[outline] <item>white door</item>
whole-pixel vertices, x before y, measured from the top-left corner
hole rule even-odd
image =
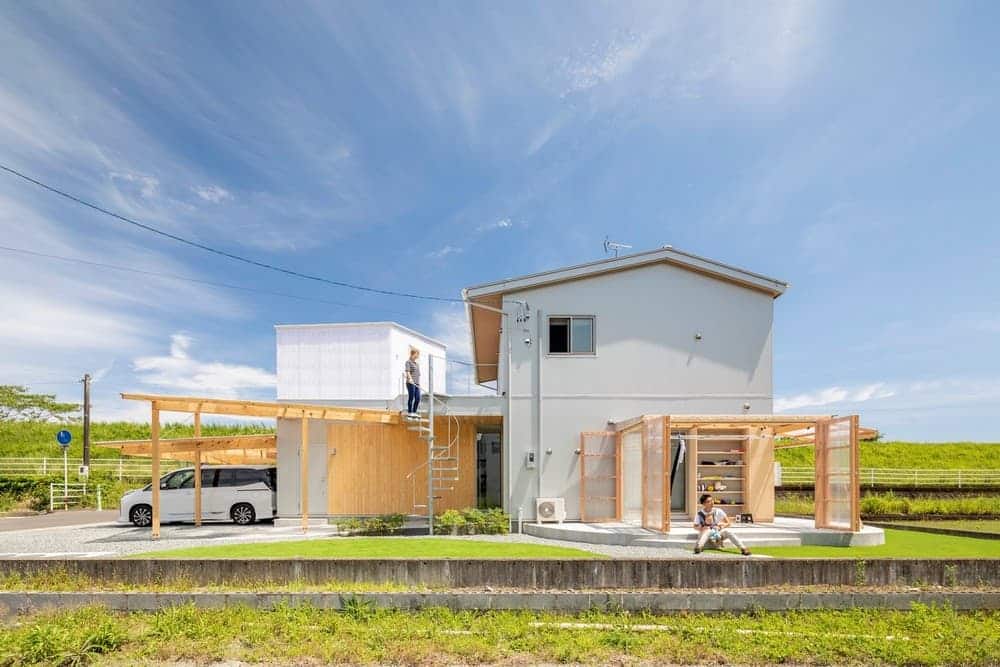
[[[180,521],[191,520],[193,516],[193,469],[178,470],[161,481],[160,503],[161,507],[160,512],[163,521]]]
[[[214,485],[216,474],[216,469],[203,467],[201,472],[202,478],[202,519],[208,519],[215,518],[211,512],[212,500],[216,492]],[[190,520],[194,521],[194,476],[193,474],[182,483],[182,488],[186,490],[190,495],[190,507],[188,514]]]

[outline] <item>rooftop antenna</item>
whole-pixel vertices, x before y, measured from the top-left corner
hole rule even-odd
[[[617,258],[621,249],[631,249],[633,245],[610,241],[606,235],[603,246],[605,253],[610,254],[613,250],[614,254],[614,257]]]

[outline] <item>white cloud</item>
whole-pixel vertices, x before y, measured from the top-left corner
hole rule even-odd
[[[459,254],[463,252],[463,248],[446,244],[437,250],[427,253],[426,257],[433,259],[441,259],[454,254]]]
[[[813,392],[784,397],[776,397],[774,403],[774,412],[785,412],[807,407],[813,407],[847,403],[856,403],[895,396],[896,391],[883,383],[875,383],[851,389],[836,386],[820,389]]]
[[[476,228],[477,233],[482,233],[499,230],[509,229],[513,227],[514,224],[510,217],[506,217],[494,222],[485,223]]]
[[[149,199],[157,195],[160,185],[160,181],[155,177],[143,174],[124,172],[111,172],[110,175],[112,179],[122,180],[135,185],[143,197]]]
[[[217,185],[210,185],[206,186],[196,186],[191,189],[203,200],[216,204],[233,198],[232,194],[227,190]]]
[[[273,389],[276,385],[276,375],[265,369],[244,365],[205,361],[200,361],[191,357],[190,352],[194,340],[185,333],[176,333],[171,337],[170,352],[169,356],[147,356],[134,359],[133,368],[142,383],[158,387],[217,396],[235,396],[242,390],[252,390]]]

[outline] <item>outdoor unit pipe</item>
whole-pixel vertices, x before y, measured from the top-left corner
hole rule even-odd
[[[536,349],[537,378],[536,411],[536,427],[537,431],[536,442],[536,497],[543,497],[542,473],[545,463],[542,456],[543,418],[542,414],[543,388],[543,371],[542,367],[543,357],[542,353],[543,341],[542,336],[543,332],[542,313],[540,308],[537,312],[537,325],[538,329]]]

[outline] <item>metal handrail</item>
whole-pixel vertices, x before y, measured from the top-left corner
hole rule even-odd
[[[969,486],[1000,485],[1000,469],[919,469],[887,468],[862,468],[859,472],[859,480],[861,484],[871,486],[881,485],[944,486],[954,486],[958,488]],[[811,467],[781,467],[781,484],[797,484],[815,482],[815,470]]]

